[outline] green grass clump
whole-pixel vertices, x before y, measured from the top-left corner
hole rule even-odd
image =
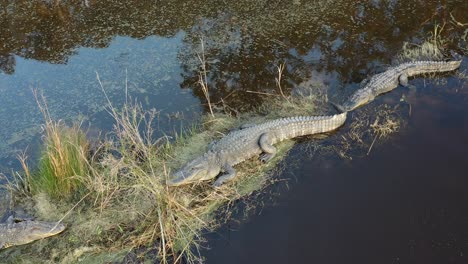
[[[25,157],[20,157],[20,162],[23,168],[24,172],[25,181],[23,185],[33,196],[43,192],[53,198],[70,198],[80,188],[81,182],[79,178],[88,173],[88,163],[86,158],[89,148],[89,144],[87,138],[78,125],[68,127],[61,122],[52,120],[48,111],[45,99],[41,94],[40,98],[36,91],[34,91],[35,98],[44,117],[45,121],[43,128],[44,133],[43,138],[43,145],[37,167],[31,172]]]
[[[81,186],[79,176],[87,175],[87,163],[83,153],[87,153],[89,145],[85,135],[78,126],[70,127],[66,127],[57,122],[51,124],[47,124],[46,133],[44,140],[44,145],[38,165],[37,170],[30,176],[31,182],[31,189],[34,195],[43,191],[53,198],[68,197],[74,193]]]

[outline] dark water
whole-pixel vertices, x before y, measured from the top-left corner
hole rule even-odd
[[[69,122],[85,120],[91,135],[111,129],[111,121],[104,109],[106,102],[96,79],[98,73],[111,100],[118,108],[125,100],[125,89],[147,109],[154,108],[160,111],[159,132],[168,134],[192,122],[207,110],[205,97],[197,83],[200,66],[197,56],[201,51],[200,38],[204,43],[211,99],[217,107],[243,111],[259,104],[265,96],[248,91],[276,93],[276,66],[285,62],[283,86],[287,94],[302,88],[309,88],[324,100],[328,97],[340,100],[357,88],[360,81],[392,64],[405,42],[419,44],[433,35],[435,25],[444,25],[441,35],[445,48],[466,55],[468,2],[462,0],[448,1],[261,1],[93,1],[0,1],[0,171],[7,173],[18,166],[14,155],[27,147],[31,157],[37,151],[42,120],[30,89],[37,88],[46,95],[53,118]],[[385,143],[377,144],[368,156],[359,154],[350,161],[331,157],[327,160],[305,155],[297,147],[287,159],[299,165],[286,168],[286,175],[295,174],[295,180],[287,191],[282,191],[275,206],[265,208],[260,216],[253,216],[234,231],[220,230],[221,236],[210,234],[209,250],[203,252],[209,263],[447,263],[468,263],[468,215],[466,211],[468,174],[464,170],[468,152],[468,88],[466,82],[467,57],[458,72],[411,80],[418,90],[398,89],[376,100],[369,108],[384,104],[403,105],[411,113],[402,117],[408,124]],[[351,115],[343,132],[354,119]],[[341,137],[340,130],[331,139]]]
[[[224,229],[210,243],[211,250],[205,251],[209,263],[468,263],[468,216],[467,212],[468,192],[468,175],[466,168],[468,153],[468,98],[460,94],[447,95],[444,91],[423,92],[412,99],[413,109],[407,130],[366,157],[354,160],[350,163],[336,162],[330,167],[303,156],[303,164],[294,172],[298,180],[288,191],[282,192],[276,206],[262,210],[261,214],[251,217],[247,223],[236,227],[232,230]]]

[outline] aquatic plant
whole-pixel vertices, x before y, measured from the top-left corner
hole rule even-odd
[[[353,117],[353,121],[348,128],[344,129],[340,138],[334,145],[326,148],[332,148],[340,157],[352,160],[354,155],[369,155],[374,146],[377,142],[382,143],[389,140],[389,136],[400,131],[401,128],[406,126],[408,115],[410,115],[409,108],[404,103],[393,106],[385,104],[374,107],[362,108],[355,112]]]

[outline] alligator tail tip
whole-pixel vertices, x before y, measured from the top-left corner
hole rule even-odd
[[[463,58],[463,56],[458,53],[457,52],[452,50],[453,51],[450,51],[451,56],[456,60],[457,60],[461,61]]]

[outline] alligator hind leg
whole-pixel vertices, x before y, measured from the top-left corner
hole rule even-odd
[[[223,168],[224,174],[219,177],[218,178],[213,184],[214,187],[218,187],[227,182],[231,180],[236,176],[236,172],[235,169],[228,165],[224,165]]]
[[[403,74],[405,73],[402,74],[398,77],[399,83],[403,86],[407,87],[408,85],[408,78],[407,74]]]
[[[416,86],[409,84],[408,79],[408,75],[406,74],[401,74],[398,79],[400,84],[401,85],[410,89],[411,90],[415,90],[416,88]]]
[[[264,153],[260,155],[260,159],[262,162],[266,162],[272,159],[276,153],[277,152],[276,148],[272,145],[272,138],[270,134],[269,133],[265,133],[261,135],[259,141],[259,145],[261,149]]]

